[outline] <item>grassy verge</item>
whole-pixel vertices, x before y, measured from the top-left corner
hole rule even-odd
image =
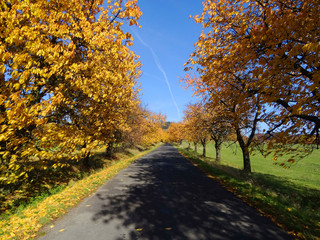
[[[320,154],[320,150],[315,149],[312,154],[305,158],[291,165],[291,167],[286,169],[277,165],[275,165],[271,155],[265,158],[257,151],[252,152],[250,157],[251,161],[252,171],[256,173],[269,174],[280,177],[284,179],[297,185],[315,189],[320,190],[320,163],[319,158]],[[228,166],[239,169],[243,169],[243,162],[241,149],[239,145],[235,144],[226,143],[222,145],[221,156],[221,165]],[[207,144],[207,154],[208,160],[213,161],[215,160],[215,150],[214,143],[211,142]],[[188,143],[184,141],[182,145],[183,149],[188,147]],[[202,153],[202,148],[199,144],[198,149],[198,153]],[[282,158],[285,159],[285,156]]]
[[[268,173],[255,172],[248,176],[244,175],[240,169],[235,167],[224,165],[217,165],[213,163],[212,158],[203,158],[197,153],[189,149],[178,147],[179,151],[191,161],[211,177],[217,180],[229,190],[249,204],[257,209],[263,214],[269,217],[276,223],[298,239],[320,239],[320,207],[319,203],[320,197],[320,193],[318,189],[308,187],[304,184],[297,182],[288,180],[288,177],[282,177],[272,172]]]
[[[31,204],[11,215],[3,216],[0,222],[0,240],[19,239],[31,239],[35,237],[40,228],[66,213],[69,209],[79,203],[84,198],[88,196],[109,179],[128,166],[137,159],[142,156],[158,147],[158,145],[148,150],[140,153],[132,157],[119,160],[110,166],[87,177],[76,182],[71,183],[63,189],[58,190],[58,193],[47,197]]]

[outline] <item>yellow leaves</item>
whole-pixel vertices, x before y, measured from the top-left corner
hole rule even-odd
[[[0,80],[6,78],[6,83],[1,90],[0,105],[4,104],[5,110],[0,116],[1,129],[0,141],[7,141],[5,149],[1,149],[2,158],[7,159],[10,166],[4,170],[0,169],[0,178],[5,176],[7,170],[20,173],[18,161],[28,161],[28,165],[44,169],[48,167],[57,168],[62,166],[58,160],[79,159],[96,147],[98,141],[108,141],[116,130],[121,131],[128,128],[128,115],[133,107],[137,106],[138,90],[135,88],[140,66],[134,53],[128,49],[125,40],[132,40],[132,35],[122,31],[124,22],[137,25],[137,20],[141,14],[135,0],[126,2],[125,8],[117,1],[108,1],[108,8],[125,13],[124,19],[116,19],[110,24],[115,15],[106,15],[96,20],[86,15],[97,12],[99,7],[86,5],[80,8],[77,1],[60,1],[53,11],[48,1],[42,0],[30,5],[27,1],[18,2],[13,8],[22,9],[22,13],[12,15],[8,12],[0,13],[5,15],[8,22],[7,29],[0,31],[4,40],[0,47]],[[35,162],[40,159],[49,159],[56,162],[50,166],[36,166]],[[85,150],[78,150],[77,147],[86,144]],[[26,171],[21,170],[24,177],[28,176]]]
[[[126,33],[125,35],[127,39],[131,40],[132,42],[133,38],[132,35],[130,33]]]
[[[5,152],[0,152],[0,154],[1,154],[3,159],[5,159],[9,158],[10,154],[10,152],[8,151],[3,151]],[[2,135],[1,135],[2,137],[4,136]]]
[[[45,50],[41,49],[35,54],[38,56],[43,56],[45,52],[43,51]]]
[[[296,162],[296,159],[291,158],[287,160],[288,162],[292,164]]]
[[[193,17],[194,21],[197,23],[202,23],[204,19],[203,16],[202,16],[197,15]]]
[[[0,73],[5,73],[6,71],[5,65],[1,63],[0,66]]]
[[[80,181],[68,187],[62,192],[49,197],[44,200],[35,206],[35,205],[27,207],[23,212],[16,215],[12,215],[10,218],[0,222],[0,228],[3,232],[2,239],[12,239],[13,234],[18,239],[30,239],[43,225],[39,222],[44,218],[52,220],[55,219],[68,210],[67,205],[72,206],[79,202],[84,197],[89,194],[82,190],[85,185],[90,192],[97,188],[96,182],[98,179],[102,183],[114,176],[119,171],[127,166],[135,160],[133,159],[127,159],[112,166],[112,168],[108,168],[98,173]],[[59,232],[65,231],[65,229],[60,229]],[[54,229],[54,224],[49,227]],[[103,176],[103,178],[97,177],[99,175]]]
[[[253,111],[250,107],[254,100],[272,105],[280,98],[291,107],[279,104],[282,113],[269,114],[272,126],[282,122],[293,129],[289,134],[296,134],[303,129],[307,132],[312,132],[315,121],[303,120],[297,116],[311,116],[318,120],[316,110],[318,105],[314,101],[316,97],[309,93],[317,93],[315,82],[318,71],[320,45],[317,37],[320,33],[314,24],[319,23],[318,12],[319,3],[313,0],[308,1],[300,8],[299,3],[292,3],[291,7],[279,5],[278,1],[269,1],[267,5],[249,1],[239,1],[235,2],[230,0],[218,1],[204,1],[203,15],[194,17],[196,22],[201,22],[201,18],[205,17],[206,21],[203,25],[207,34],[202,33],[195,45],[196,49],[188,61],[186,71],[196,67],[202,82],[190,82],[195,93],[209,98],[211,106],[220,105],[222,101],[225,105],[236,104],[236,110],[244,114]],[[251,89],[259,96],[249,100],[252,95]],[[300,10],[293,11],[293,7]],[[293,118],[292,123],[287,120]]]
[[[303,45],[302,49],[306,52],[312,52],[310,51],[319,52],[320,48],[319,43],[315,42],[310,42],[308,43],[304,45]]]

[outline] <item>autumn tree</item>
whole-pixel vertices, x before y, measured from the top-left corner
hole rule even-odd
[[[206,124],[208,128],[210,135],[211,139],[215,142],[215,146],[216,156],[215,161],[218,163],[222,162],[221,161],[221,148],[223,143],[232,132],[232,125],[229,120],[231,120],[225,114],[221,114],[222,110],[220,106],[216,106],[215,108],[206,107],[206,104],[204,104],[208,116],[206,120]]]
[[[219,104],[228,106],[229,112],[237,114],[236,122],[249,126],[243,119],[243,114],[248,113],[247,118],[251,126],[251,130],[255,130],[258,121],[263,120],[271,126],[267,133],[282,132],[279,136],[277,143],[282,143],[283,148],[292,148],[286,144],[292,135],[318,135],[319,129],[319,94],[318,90],[319,80],[318,60],[319,56],[319,1],[293,1],[281,0],[261,1],[255,0],[249,1],[236,1],[226,0],[220,1],[208,0],[203,2],[204,10],[201,16],[196,16],[195,21],[203,24],[204,29],[196,45],[196,49],[189,61],[189,66],[197,66],[201,79],[198,84],[203,86],[201,91],[207,91],[212,98],[219,100],[211,102],[215,105]],[[250,138],[238,137],[242,127],[235,126],[240,147],[248,145],[244,140],[250,140],[253,132],[244,134]],[[224,94],[225,99],[214,96]],[[233,99],[231,104],[225,100]],[[228,87],[233,90],[226,91]],[[291,157],[288,161],[293,161]]]
[[[217,126],[222,135],[225,127],[229,126],[233,128],[242,151],[243,159],[243,167],[245,172],[251,173],[250,148],[255,145],[254,137],[257,131],[258,123],[261,119],[262,112],[264,108],[260,102],[259,97],[246,91],[247,83],[253,80],[244,72],[240,66],[234,67],[232,72],[224,71],[223,73],[218,69],[219,65],[212,67],[213,62],[211,66],[206,66],[206,61],[202,59],[202,54],[209,50],[203,48],[201,52],[197,52],[198,59],[197,64],[200,65],[198,70],[203,74],[198,78],[192,77],[188,74],[184,79],[186,84],[192,88],[195,92],[195,94],[201,95],[206,103],[206,111],[212,114],[214,113],[217,118],[213,117],[207,120],[209,123],[206,127],[210,127],[210,121],[213,126],[218,119],[220,126]],[[203,46],[209,46],[206,42]],[[192,59],[191,59],[192,63],[197,63]],[[211,56],[212,60],[215,56]]]
[[[0,143],[1,165],[0,180],[7,185],[25,179],[33,172],[43,169],[66,165],[69,160],[77,160],[90,155],[91,151],[99,143],[113,141],[116,130],[126,128],[128,109],[138,104],[138,90],[136,86],[136,80],[140,73],[139,69],[140,65],[134,53],[128,48],[132,43],[132,36],[123,30],[123,24],[136,25],[141,13],[134,0],[130,0],[125,3],[121,0],[110,0],[105,3],[106,9],[102,8],[103,0],[57,0],[49,1],[43,0],[27,1],[9,0],[0,2]]]
[[[174,142],[181,143],[184,138],[185,138],[184,131],[184,127],[182,122],[178,122],[178,123],[173,122],[169,125],[168,132],[168,141],[170,142]]]
[[[251,172],[250,152],[250,148],[254,142],[254,137],[257,131],[258,123],[260,119],[263,107],[260,103],[259,99],[244,91],[235,91],[238,89],[228,86],[232,79],[232,85],[242,88],[239,82],[237,86],[237,81],[229,76],[227,82],[224,78],[219,79],[213,78],[215,82],[213,87],[211,99],[206,106],[208,112],[214,112],[215,116],[208,118],[205,126],[215,141],[216,153],[217,153],[216,160],[219,161],[222,141],[231,127],[236,134],[238,142],[242,151],[244,172]],[[200,79],[201,84],[206,84]]]
[[[183,124],[183,131],[184,141],[185,139],[188,143],[188,148],[191,148],[191,144],[189,143],[193,143],[195,153],[196,152],[198,151],[199,138],[198,136],[194,134],[195,130],[195,126],[191,124],[188,119],[184,119]]]
[[[162,114],[158,114],[153,112],[149,110],[144,106],[140,104],[133,108],[132,108],[128,118],[128,128],[123,132],[123,136],[121,140],[124,144],[129,143],[129,147],[137,145],[149,146],[156,143],[163,142],[167,140],[167,136],[166,132],[162,128],[166,122],[166,116]]]
[[[187,105],[185,110],[184,111],[184,126],[185,124],[186,133],[190,135],[191,139],[193,139],[194,143],[200,142],[203,148],[203,151],[202,156],[205,157],[206,155],[206,145],[207,143],[210,139],[210,131],[208,123],[208,119],[209,117],[205,109],[201,103],[197,103],[195,104],[191,104]]]
[[[246,58],[240,60],[247,64],[255,64],[251,72],[258,80],[250,86],[251,91],[262,95],[262,102],[272,106],[276,109],[269,113],[269,122],[270,126],[269,133],[279,130],[284,133],[283,138],[290,135],[304,135],[308,134],[317,136],[315,143],[319,143],[319,130],[320,126],[319,109],[320,98],[319,87],[320,82],[319,61],[319,40],[320,32],[319,25],[320,21],[319,16],[320,2],[315,0],[299,1],[291,1],[285,0],[277,1],[252,1],[248,7],[244,2],[240,3],[238,7],[243,13],[231,21],[234,22],[244,18],[250,23],[245,27],[243,23],[234,28],[237,33],[232,36],[237,37],[236,44],[238,49],[234,51],[246,52]],[[239,29],[244,29],[241,34]]]
[[[150,111],[146,112],[148,114],[142,126],[143,129],[142,134],[142,142],[143,144],[148,146],[157,143],[162,142],[166,140],[166,134],[162,127],[165,124],[166,120],[166,116],[161,114],[157,114]]]
[[[214,140],[215,144],[216,156],[216,162],[220,164],[221,158],[221,148],[222,144],[231,131],[231,125],[228,121],[226,115],[220,115],[222,110],[218,107],[215,109],[210,108],[203,98],[203,101],[195,104],[188,105],[184,113],[185,113],[184,120],[186,132],[191,140],[195,138],[199,139],[203,147],[203,156],[205,156],[206,146],[207,141]]]

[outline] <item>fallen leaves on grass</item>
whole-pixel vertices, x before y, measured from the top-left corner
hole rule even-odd
[[[107,168],[86,178],[74,183],[61,192],[55,195],[53,195],[45,199],[41,202],[34,206],[27,207],[22,213],[12,215],[10,218],[0,221],[0,240],[11,240],[18,239],[25,240],[34,238],[39,230],[44,224],[40,223],[40,220],[45,218],[53,220],[63,215],[72,207],[79,203],[84,198],[88,196],[107,180],[111,178],[122,169],[128,166],[137,159],[143,155],[153,150],[155,148],[139,154],[131,158],[122,160]],[[54,228],[53,224],[50,228]],[[63,229],[59,230],[63,232]]]

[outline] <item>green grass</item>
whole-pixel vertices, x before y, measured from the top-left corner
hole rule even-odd
[[[320,152],[316,151],[307,158],[300,161],[287,169],[274,165],[272,159],[266,159],[262,156],[256,155],[251,158],[253,173],[248,176],[241,171],[242,167],[241,150],[239,147],[233,146],[233,150],[224,146],[221,153],[222,157],[221,165],[216,165],[214,162],[215,153],[213,144],[208,144],[207,149],[208,158],[201,158],[202,149],[200,147],[197,154],[192,149],[187,149],[187,144],[183,143],[179,150],[206,173],[211,175],[223,184],[229,190],[233,192],[249,204],[256,208],[290,233],[298,239],[320,239],[320,193],[319,189],[320,181],[320,177],[318,173],[319,166],[317,156]]]
[[[312,154],[305,158],[293,164],[292,164],[290,168],[284,168],[278,165],[275,165],[273,161],[271,156],[265,158],[258,152],[254,152],[254,155],[251,156],[251,160],[252,172],[258,173],[275,175],[287,180],[287,181],[295,183],[302,186],[315,189],[320,190],[320,150],[315,150]],[[221,153],[221,165],[233,167],[239,169],[243,169],[242,153],[241,148],[236,144],[231,145],[227,143],[223,145]],[[207,148],[207,156],[209,161],[215,161],[215,149],[213,143],[209,143],[206,148]],[[198,154],[202,153],[202,148],[199,144],[198,149]],[[183,141],[182,147],[187,148],[187,143]]]

